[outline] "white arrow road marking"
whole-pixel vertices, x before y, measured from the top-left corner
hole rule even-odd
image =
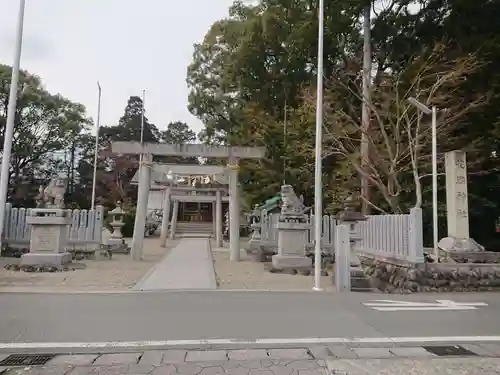
[[[436,311],[465,310],[475,310],[479,307],[489,306],[487,303],[481,302],[475,302],[465,303],[455,302],[451,300],[437,300],[433,303],[421,302],[415,302],[391,300],[377,300],[375,301],[363,303],[366,306],[378,311]]]

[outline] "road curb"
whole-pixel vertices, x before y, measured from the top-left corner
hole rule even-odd
[[[431,359],[476,357],[495,358],[500,357],[500,344],[490,344],[482,345],[476,344],[471,344],[467,347],[468,352],[457,355],[438,355],[432,352],[428,347],[417,346],[411,347],[383,348],[378,347],[356,348],[341,345],[329,346],[316,346],[296,348],[283,347],[260,349],[245,348],[244,350],[233,349],[201,350],[181,350],[177,348],[173,350],[131,350],[127,351],[119,350],[115,352],[92,351],[79,353],[71,352],[46,352],[42,354],[49,354],[48,362],[38,365],[49,366],[61,365],[68,366],[100,366],[135,365],[133,364],[159,366],[169,364],[187,364],[196,365],[203,362],[203,366],[219,366],[224,363],[231,362],[252,362],[264,360],[286,360],[292,362],[296,361],[303,366],[304,361],[315,362],[320,366],[325,366],[331,369],[342,360],[372,360]],[[0,354],[0,360],[8,360],[9,355]],[[9,352],[18,356],[28,353]],[[38,355],[43,353],[29,353]]]
[[[181,350],[223,350],[248,349],[308,348],[318,346],[345,346],[351,348],[379,348],[412,347],[428,345],[454,345],[477,344],[500,344],[500,336],[443,336],[441,337],[375,337],[353,338],[306,338],[241,340],[235,339],[187,340],[153,341],[90,342],[60,343],[56,342],[8,343],[0,343],[0,353],[56,353],[60,354],[73,353],[111,353],[176,349]]]

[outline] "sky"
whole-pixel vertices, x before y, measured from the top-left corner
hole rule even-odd
[[[192,58],[193,44],[201,41],[212,23],[227,16],[231,0],[27,0],[25,18],[21,68],[41,77],[46,88],[52,93],[59,93],[71,100],[85,105],[89,116],[95,119],[97,114],[97,80],[102,88],[101,125],[116,125],[123,112],[130,95],[142,96],[142,91],[146,90],[145,106],[147,118],[161,129],[165,129],[168,123],[174,121],[184,121],[197,132],[202,128],[202,123],[188,112],[187,107],[188,88],[185,82],[187,68]],[[0,0],[1,17],[0,28],[0,63],[12,65],[19,0]]]

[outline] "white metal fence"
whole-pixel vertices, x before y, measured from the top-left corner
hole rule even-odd
[[[413,262],[423,262],[423,248],[422,215],[421,209],[412,208],[410,214],[390,215],[369,215],[367,220],[356,224],[355,234],[360,238],[359,249],[363,253]],[[263,210],[261,216],[260,235],[262,244],[272,244],[277,243],[278,235],[277,225],[280,214],[269,214]],[[322,246],[328,248],[333,254],[335,243],[335,235],[338,222],[334,216],[324,215],[322,219]],[[311,224],[308,233],[308,243],[312,246],[314,239],[314,215],[310,215],[307,220]]]
[[[71,218],[70,227],[68,231],[68,239],[70,248],[76,249],[92,247],[100,245],[104,219],[104,208],[96,205],[95,210],[69,210]],[[24,247],[29,246],[31,232],[30,227],[27,223],[26,218],[31,214],[32,208],[13,208],[11,204],[7,204],[5,210],[5,216],[3,232],[6,241],[9,246],[18,247]]]

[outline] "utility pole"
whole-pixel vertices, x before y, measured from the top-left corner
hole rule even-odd
[[[366,175],[369,171],[370,155],[369,136],[368,136],[370,129],[370,117],[371,113],[370,109],[371,97],[371,72],[372,68],[371,37],[371,1],[363,10],[363,33],[364,41],[363,52],[362,93],[363,97],[362,106],[362,120],[361,157],[361,167],[364,172],[361,177],[361,195],[364,199],[362,201],[362,213],[366,215],[370,213],[371,209],[370,205],[366,202],[370,200],[370,188],[368,179]]]

